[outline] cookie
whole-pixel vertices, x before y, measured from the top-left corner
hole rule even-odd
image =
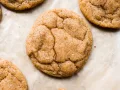
[[[85,17],[91,22],[101,27],[108,28],[120,28],[120,0],[79,0],[80,6],[80,8]]]
[[[2,4],[8,8],[14,10],[24,10],[32,8],[38,5],[44,1],[45,0],[0,0],[1,4]]]
[[[88,58],[92,47],[92,35],[90,30],[86,24],[83,19],[82,19],[75,13],[71,11],[64,9],[55,9],[44,13],[38,17],[38,18],[34,24],[32,29],[26,41],[26,50],[28,55],[32,61],[35,66],[41,71],[49,75],[56,77],[68,77],[73,75],[79,71],[83,66]]]
[[[2,18],[2,10],[0,6],[0,22]]]
[[[10,62],[2,59],[0,59],[0,90],[28,90],[27,87],[27,83],[25,78],[18,68]]]

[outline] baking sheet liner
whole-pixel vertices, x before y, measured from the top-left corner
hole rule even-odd
[[[25,43],[26,39],[33,24],[36,19],[39,15],[45,11],[56,8],[65,8],[71,10],[72,10],[77,13],[83,18],[85,18],[84,17],[79,9],[79,7],[78,0],[46,0],[43,4],[36,8],[32,10],[25,12],[19,13],[8,10],[6,8],[2,7],[3,13],[3,18],[1,23],[0,24],[0,57],[9,60],[19,67],[18,68],[22,71],[22,72],[25,76],[27,80],[29,88],[29,90],[58,90],[59,88],[63,88],[67,90],[120,90],[120,31],[118,30],[110,30],[102,29],[90,24],[86,19],[86,21],[89,25],[93,34],[94,43],[91,55],[87,63],[83,69],[76,75],[70,78],[64,79],[58,79],[47,76],[40,72],[35,68],[26,54]]]

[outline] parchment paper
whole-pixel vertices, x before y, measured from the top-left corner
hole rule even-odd
[[[63,88],[67,90],[120,90],[120,30],[110,30],[102,29],[90,24],[86,19],[86,21],[89,25],[91,28],[93,35],[94,43],[92,53],[87,63],[83,69],[76,75],[70,78],[66,79],[58,79],[47,76],[40,72],[35,68],[26,54],[25,44],[26,38],[30,31],[33,24],[36,19],[42,12],[55,8],[65,8],[71,10],[72,10],[77,13],[82,17],[84,18],[84,17],[79,9],[78,0],[46,0],[43,4],[36,8],[32,10],[26,12],[18,13],[8,10],[3,7],[2,6],[3,14],[3,18],[1,23],[0,24],[0,57],[9,60],[15,64],[22,72],[25,76],[27,80],[29,88],[29,90],[58,90],[59,88]]]

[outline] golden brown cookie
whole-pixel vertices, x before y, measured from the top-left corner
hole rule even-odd
[[[0,59],[0,90],[28,90],[27,87],[27,83],[25,78],[18,68],[10,62],[5,60]]]
[[[0,22],[2,18],[2,10],[0,5]]]
[[[59,77],[66,77],[71,76],[77,72],[81,69],[88,58],[92,47],[92,36],[91,32],[86,24],[83,19],[82,19],[75,13],[71,11],[63,9],[55,9],[44,13],[38,17],[38,18],[33,26],[33,27],[27,39],[26,43],[26,47],[27,53],[30,58],[35,66],[40,70],[45,73],[52,76]]]
[[[109,28],[120,28],[120,0],[79,0],[80,4],[80,8],[82,12],[89,21],[93,23],[102,27]]]
[[[24,10],[32,8],[43,2],[45,0],[0,0],[1,4],[2,4],[8,8],[14,10]]]

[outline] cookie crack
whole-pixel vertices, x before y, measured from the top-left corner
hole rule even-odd
[[[106,0],[104,4],[102,5],[97,5],[93,4],[90,0],[89,2],[91,5],[100,9],[104,10],[105,15],[103,16],[100,17],[104,18],[100,20],[100,21],[104,21],[103,19],[106,19],[110,20],[110,23],[114,23],[112,22],[114,18],[110,18],[106,16],[106,15],[110,14],[113,15],[118,11],[120,7],[118,7],[111,13],[107,13],[105,8],[102,6],[105,6],[107,2],[107,0]]]
[[[54,35],[50,29],[51,35],[52,35],[54,39],[54,43],[53,48],[55,55],[54,54],[55,59],[54,62],[56,60],[57,54],[55,48],[56,39]],[[53,61],[52,60],[52,62],[53,62]]]
[[[54,60],[50,63],[53,63],[56,59],[57,56],[55,48],[55,44],[56,42],[55,43],[56,39],[54,35],[51,30],[54,28],[51,29],[45,25],[44,26],[49,29],[50,32],[54,39],[53,49],[55,54],[54,56]]]
[[[65,62],[61,62],[61,63],[56,62],[56,60],[57,55],[56,52],[55,47],[56,39],[50,28],[48,28],[45,24],[44,26],[49,29],[50,32],[54,39],[53,49],[55,54],[54,56],[55,58],[51,63],[52,64],[54,62],[58,63],[57,64],[59,68],[58,71],[55,72],[58,73],[53,75],[58,75],[56,74],[61,75],[60,72],[62,72],[61,69],[60,64],[64,63],[68,61],[72,62],[76,68],[77,69],[79,69],[79,67],[77,67],[75,63],[78,62],[79,62],[79,60],[75,61],[75,62],[71,60],[70,61],[70,57],[67,61],[66,59]],[[39,49],[35,52],[31,53],[30,57],[32,55],[37,61],[38,62],[41,64],[43,64],[43,63],[39,62],[39,61],[34,54],[35,53],[36,53],[42,48]],[[84,36],[84,39],[82,40],[85,40],[87,33],[88,30],[87,30]],[[45,64],[45,62],[44,65],[48,65],[50,64]],[[46,70],[49,71],[54,71],[52,70]],[[52,66],[51,67],[54,69]],[[74,38],[73,36],[72,38]],[[81,59],[80,61],[82,61]],[[70,36],[71,36],[71,35],[70,34]]]
[[[56,60],[56,56],[57,56],[56,51],[55,51],[55,37],[50,28],[43,24],[42,24],[44,26],[49,30],[54,39],[54,40],[53,48],[52,49],[54,50],[55,55],[54,55],[54,60],[51,63],[53,63]],[[31,52],[31,54],[29,55],[31,57],[33,55],[35,59],[40,63],[43,64],[43,63],[39,62],[39,60],[36,58],[36,56],[34,55],[34,53],[38,53],[38,51],[40,51],[42,47],[43,44],[42,42],[41,48],[38,49],[38,50],[36,50],[35,52]],[[45,63],[44,63],[45,64]],[[47,64],[46,64],[47,65]]]
[[[6,76],[0,80],[0,83],[6,79],[8,77]]]
[[[7,74],[8,72],[9,74],[8,74],[3,78],[0,80],[0,83],[6,79],[9,75],[10,74],[11,76],[16,78],[19,82],[23,82],[22,81],[18,79],[15,75],[10,72],[8,71],[10,70],[7,70]],[[8,68],[3,68],[5,69],[10,69]]]
[[[63,30],[73,38],[77,40],[79,40],[84,41],[86,33],[88,32],[86,31],[83,39],[79,39],[69,34],[65,29],[64,25],[63,24],[63,28],[59,28]],[[55,15],[60,18],[63,19],[62,23],[62,25],[65,20],[70,18],[71,19],[76,19],[71,17],[66,17],[64,18],[59,15],[55,12],[54,13]],[[54,38],[55,39],[54,35],[52,34]],[[56,27],[56,28],[60,29],[57,27]],[[45,26],[48,28],[46,25]],[[50,28],[49,27],[49,29],[50,29]],[[53,29],[53,28],[52,27],[52,29]]]

